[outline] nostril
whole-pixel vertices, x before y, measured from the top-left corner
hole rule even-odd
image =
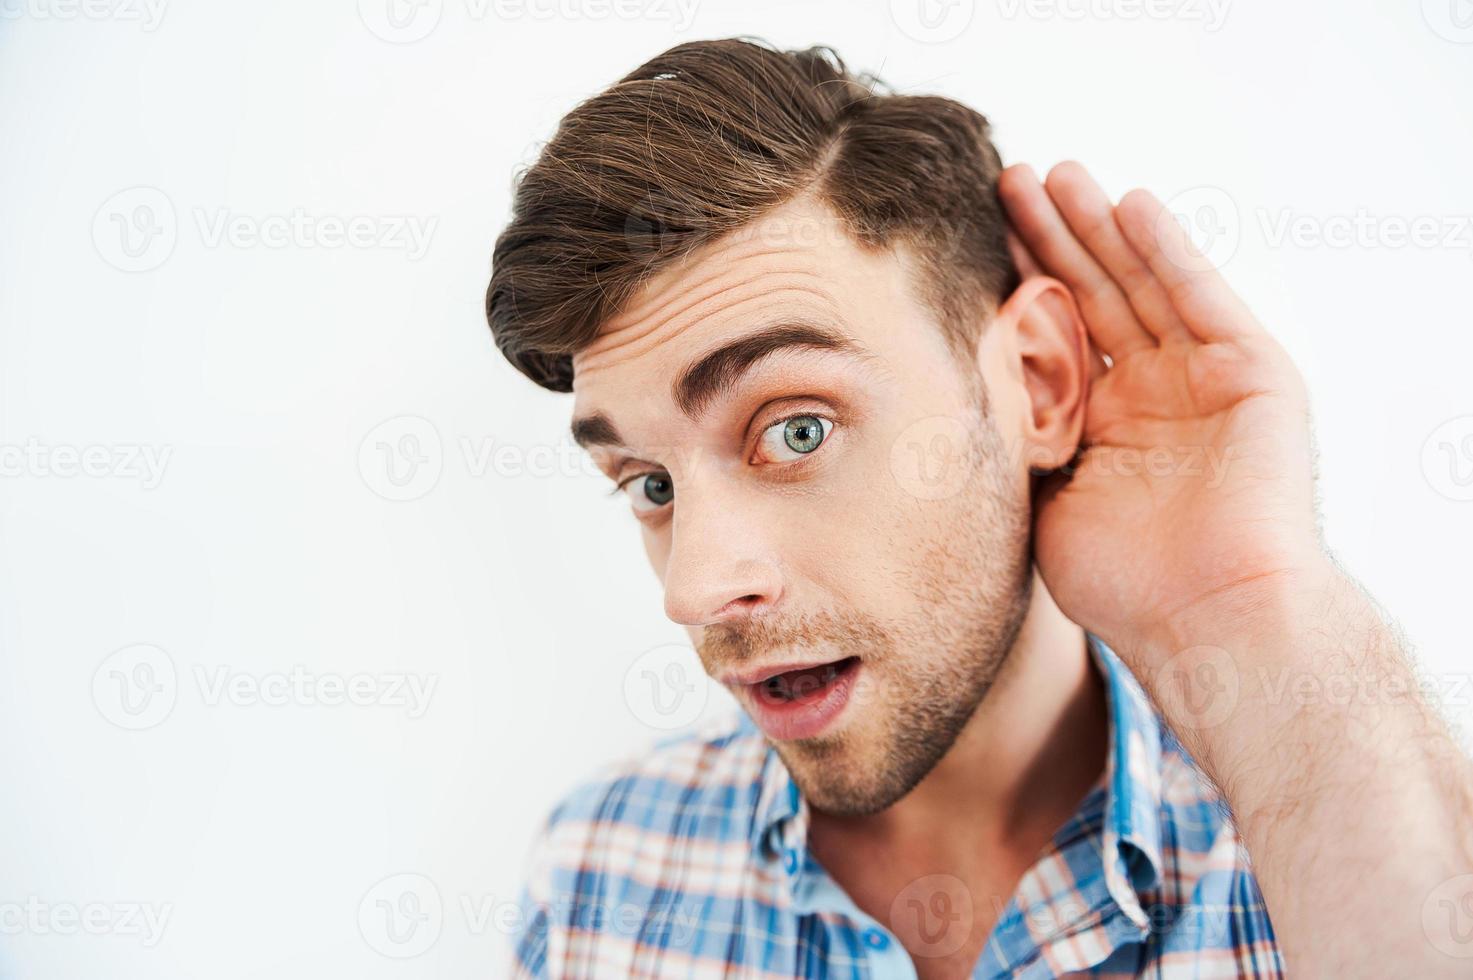
[[[717,612],[717,616],[721,617],[737,612],[746,611],[762,602],[764,598],[757,594],[750,594],[732,600],[726,604]]]

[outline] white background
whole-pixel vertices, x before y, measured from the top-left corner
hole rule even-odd
[[[1286,344],[1307,376],[1317,417],[1324,519],[1332,546],[1401,621],[1425,666],[1470,720],[1467,557],[1473,553],[1473,332],[1468,309],[1473,272],[1473,7],[1468,1],[1082,0],[953,0],[928,31],[916,3],[533,0],[423,0],[391,21],[386,1],[207,3],[196,0],[0,0],[0,787],[0,975],[19,977],[488,977],[502,974],[505,915],[536,820],[582,772],[662,735],[666,717],[639,696],[642,670],[668,670],[666,643],[678,643],[623,498],[611,498],[565,438],[571,398],[536,389],[495,352],[481,310],[492,242],[507,217],[513,176],[570,107],[674,42],[752,33],[789,47],[823,42],[907,92],[949,94],[988,114],[1007,162],[1082,159],[1113,194],[1147,185],[1208,232],[1227,275]],[[407,891],[422,902],[419,932],[387,936],[382,905]],[[326,704],[321,683],[366,684],[364,703]],[[732,708],[700,687],[684,715]],[[433,686],[426,703],[405,702],[404,677]],[[271,237],[295,213],[306,230],[289,242]],[[133,917],[139,910],[167,916],[161,937]],[[338,242],[349,218],[362,223],[358,245]],[[1409,222],[1434,240],[1405,243]]]

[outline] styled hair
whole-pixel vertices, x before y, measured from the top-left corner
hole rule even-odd
[[[782,52],[757,39],[731,38],[683,43],[667,50],[569,112],[515,187],[512,218],[495,243],[485,310],[496,345],[513,365],[538,384],[553,391],[572,391],[572,355],[588,346],[647,278],[694,250],[806,191],[836,211],[846,230],[867,249],[909,245],[918,261],[917,295],[934,311],[949,347],[960,357],[975,353],[979,326],[1018,282],[995,185],[1002,166],[984,115],[942,96],[896,95],[872,74],[851,75],[836,52],[825,46]]]

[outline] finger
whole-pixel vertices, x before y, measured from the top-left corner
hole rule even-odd
[[[1007,246],[1022,279],[1026,279],[1044,274],[1043,270],[1015,232],[1010,227],[1006,232]],[[1089,375],[1092,381],[1098,380],[1109,368],[1109,363],[1092,339],[1088,344]]]
[[[1080,163],[1069,161],[1054,166],[1046,178],[1045,187],[1071,231],[1121,289],[1142,325],[1160,342],[1195,342],[1194,338],[1176,312],[1163,284],[1127,241],[1116,220],[1114,207],[1104,192]]]
[[[1117,221],[1128,242],[1160,280],[1181,320],[1196,337],[1208,342],[1237,340],[1263,333],[1262,328],[1245,305],[1226,283],[1211,262],[1195,248],[1185,230],[1160,201],[1147,191],[1137,189],[1128,193],[1117,208]]]
[[[1010,253],[1022,279],[1044,274],[1037,261],[1028,250],[1014,230],[1009,228],[1006,233],[1008,249]]]
[[[999,195],[1022,242],[1039,261],[1043,269],[1066,284],[1076,297],[1092,338],[1104,353],[1117,360],[1136,350],[1155,346],[1155,341],[1138,320],[1124,295],[1114,282],[1088,254],[1070,232],[1044,188],[1027,165],[1016,165],[1004,171],[999,179]]]
[[[1091,380],[1096,381],[1107,372],[1109,366],[1102,353],[1092,341],[1089,345],[1088,354]]]

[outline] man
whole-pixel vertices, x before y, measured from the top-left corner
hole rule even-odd
[[[1471,969],[1453,917],[1473,898],[1469,765],[1423,699],[1391,628],[1321,546],[1314,511],[1306,392],[1293,366],[1149,194],[1135,190],[1114,207],[1079,165],[1059,165],[1042,186],[1027,167],[1002,168],[982,116],[950,100],[883,93],[825,49],[784,53],[740,39],[678,45],[571,112],[518,186],[512,222],[497,241],[486,307],[497,344],[515,366],[546,388],[574,392],[573,434],[631,501],[671,619],[686,626],[707,672],[733,692],[745,711],[734,730],[685,734],[578,787],[551,813],[532,862],[514,949],[518,974],[542,976],[1278,976],[1455,976]],[[1282,683],[1336,676],[1403,697],[1284,699]]]

